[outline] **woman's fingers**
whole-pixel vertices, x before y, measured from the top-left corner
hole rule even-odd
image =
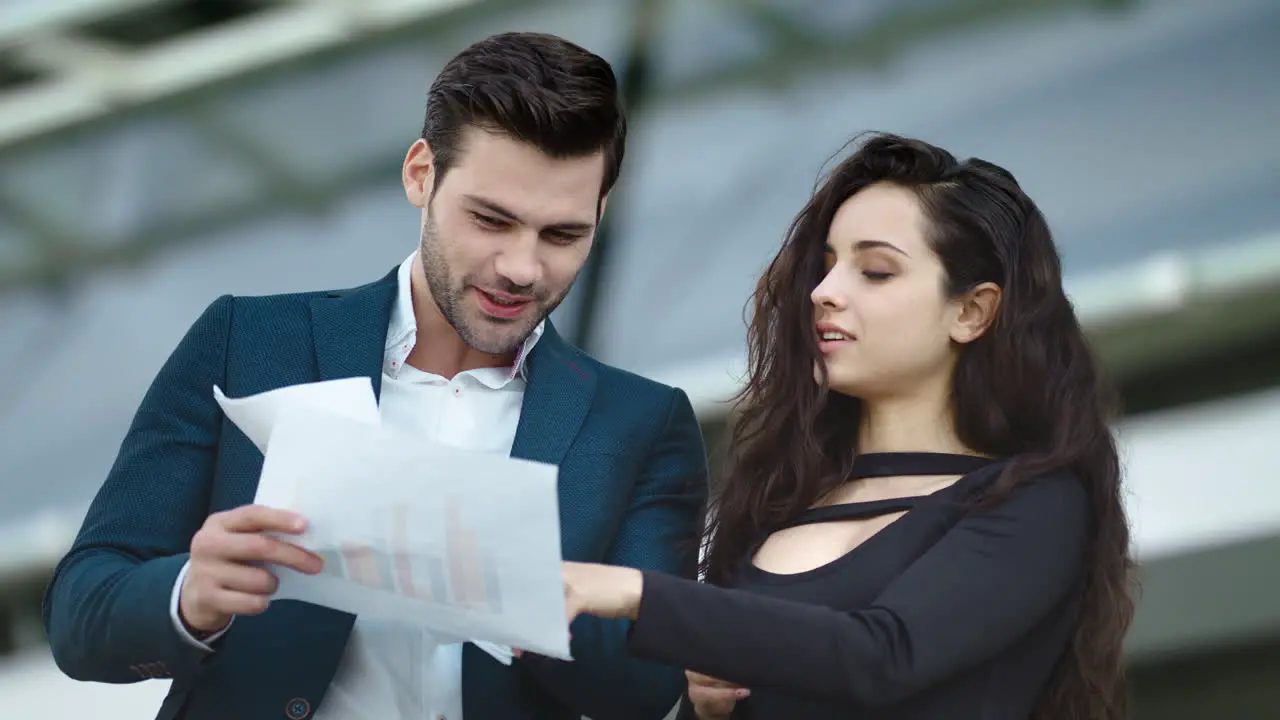
[[[691,685],[689,689],[689,697],[699,718],[710,718],[729,717],[738,701],[743,699],[750,693],[746,689],[738,688],[696,686]]]
[[[686,670],[690,700],[694,706],[697,715],[701,718],[715,718],[728,717],[732,712],[737,702],[749,696],[750,691],[727,681]]]
[[[690,685],[697,685],[709,687],[728,688],[738,688],[739,686],[733,683],[691,671],[687,670],[685,672],[687,680]]]

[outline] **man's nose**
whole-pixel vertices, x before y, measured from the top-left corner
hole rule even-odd
[[[514,288],[530,289],[536,286],[541,274],[541,264],[539,256],[538,240],[535,236],[531,238],[521,237],[507,244],[496,258],[495,267],[498,274]]]

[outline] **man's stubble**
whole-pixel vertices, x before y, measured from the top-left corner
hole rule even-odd
[[[429,292],[442,315],[458,334],[465,344],[478,351],[493,355],[503,355],[513,352],[524,343],[535,327],[547,317],[564,301],[576,280],[577,274],[560,294],[549,302],[544,300],[545,289],[515,287],[503,278],[496,278],[490,289],[533,296],[537,305],[536,315],[519,334],[511,337],[486,338],[483,329],[468,321],[465,315],[464,304],[466,288],[478,284],[473,277],[465,277],[455,284],[447,260],[444,255],[439,229],[428,206],[421,230],[419,251]]]

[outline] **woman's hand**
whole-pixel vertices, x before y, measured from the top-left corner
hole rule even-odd
[[[643,576],[638,569],[586,563],[564,562],[562,568],[568,622],[572,622],[580,613],[605,618],[636,618],[643,589]]]
[[[567,618],[570,623],[581,613],[604,618],[637,618],[643,589],[643,574],[637,569],[587,563],[563,562],[562,573],[566,602]],[[703,720],[725,720],[730,716],[736,703],[749,695],[749,691],[733,684],[686,670],[690,697],[697,717]]]
[[[690,671],[686,671],[688,686],[688,694],[698,720],[728,720],[737,702],[749,696],[749,690],[725,681]]]

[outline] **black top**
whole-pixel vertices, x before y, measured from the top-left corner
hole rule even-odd
[[[968,473],[954,484],[929,496],[828,506],[810,510],[783,527],[907,512],[839,559],[807,572],[779,575],[761,570],[751,562],[765,535],[745,557],[732,589],[702,584],[658,573],[646,573],[639,615],[629,638],[632,653],[746,686],[752,695],[737,704],[732,718],[846,718],[897,720],[1025,720],[1071,638],[1092,518],[1084,485],[1068,472],[1026,480],[994,508],[976,508],[972,501],[999,473],[1005,462],[953,455],[899,453],[862,456],[855,467],[856,477]],[[686,698],[681,716],[693,717]]]

